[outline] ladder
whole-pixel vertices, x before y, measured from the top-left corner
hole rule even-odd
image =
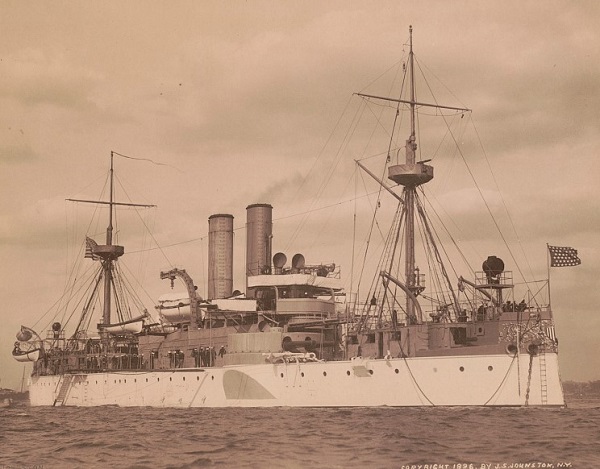
[[[542,406],[547,404],[547,386],[546,363],[546,352],[545,347],[542,346],[540,349],[539,361],[540,367],[540,379],[541,401]]]
[[[58,394],[52,406],[60,405],[60,406],[64,405],[65,398],[69,390],[73,379],[73,375],[64,375],[60,389]]]

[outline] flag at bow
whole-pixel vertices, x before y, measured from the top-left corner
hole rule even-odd
[[[574,266],[582,264],[580,259],[579,259],[577,250],[573,248],[569,247],[565,247],[551,246],[548,245],[548,249],[550,254],[550,267],[557,267]]]
[[[98,245],[94,240],[86,236],[86,245],[84,258],[90,258],[94,260],[98,260],[99,256],[98,255],[94,253],[95,249]]]

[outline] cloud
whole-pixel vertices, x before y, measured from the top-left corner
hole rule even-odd
[[[55,198],[38,200],[35,204],[22,206],[20,210],[16,210],[4,215],[0,227],[0,245],[12,245],[42,248],[50,248],[63,241],[65,233],[65,204],[64,199]]]
[[[48,105],[81,110],[91,106],[89,95],[94,86],[96,79],[87,69],[71,64],[64,55],[55,50],[41,49],[25,49],[2,59],[3,73],[0,79],[0,97],[9,98],[25,106],[31,106]]]
[[[22,141],[11,144],[6,144],[0,145],[0,162],[3,163],[13,164],[18,163],[29,162],[38,158],[38,156],[29,143]],[[0,132],[1,136],[4,132]]]

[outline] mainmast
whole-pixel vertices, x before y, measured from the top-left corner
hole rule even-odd
[[[415,164],[416,140],[416,132],[415,105],[416,107],[415,98],[414,64],[414,59],[412,37],[412,24],[409,28],[409,75],[410,97],[410,110],[411,134],[409,140],[407,143],[407,153],[406,155],[407,163]],[[411,145],[408,145],[409,141]]]
[[[107,229],[106,240],[106,245],[112,245],[113,220],[114,191],[114,170],[113,168],[114,152],[111,151],[110,168],[110,183],[109,206],[109,221]]]
[[[403,183],[398,180],[397,173],[392,174],[392,166],[389,170],[389,178],[400,184],[404,185],[406,217],[405,234],[405,277],[408,289],[415,295],[419,293],[415,288],[419,280],[415,277],[414,221],[415,193],[417,185],[428,182],[433,176],[433,168],[422,165],[426,172],[431,177],[423,178],[413,177],[412,172],[407,179],[407,174],[404,173]],[[410,97],[410,113],[411,133],[406,143],[406,169],[415,169],[415,155],[417,147],[416,141],[415,104],[414,61],[412,38],[412,26],[409,26],[409,75]],[[410,322],[416,322],[416,317],[414,313],[415,308],[414,301],[407,294],[406,303],[406,311],[407,317]],[[430,172],[426,171],[430,168]]]
[[[405,163],[393,165],[388,168],[388,178],[404,187],[403,194],[405,217],[404,233],[405,245],[405,285],[400,286],[407,291],[406,300],[406,313],[409,323],[415,323],[422,318],[417,318],[415,311],[421,312],[416,303],[416,298],[424,289],[420,282],[415,262],[415,225],[416,187],[426,183],[433,179],[433,167],[422,162],[416,162],[416,107],[430,107],[460,111],[470,111],[469,109],[452,107],[426,103],[416,101],[414,67],[414,60],[412,34],[412,26],[409,26],[409,38],[408,73],[410,92],[410,100],[389,98],[358,93],[359,96],[406,104],[410,106],[410,137],[406,140],[405,153]],[[394,279],[394,283],[401,283]]]

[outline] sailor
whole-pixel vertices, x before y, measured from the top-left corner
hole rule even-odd
[[[217,354],[215,349],[213,348],[215,347],[210,347],[210,366],[214,366],[216,359]]]
[[[200,347],[199,351],[200,365],[201,367],[205,366],[205,356],[204,347]]]
[[[359,345],[357,351],[357,357],[362,357],[362,349],[361,345]]]
[[[485,309],[484,305],[480,305],[477,310],[477,321],[483,321],[484,319]]]

